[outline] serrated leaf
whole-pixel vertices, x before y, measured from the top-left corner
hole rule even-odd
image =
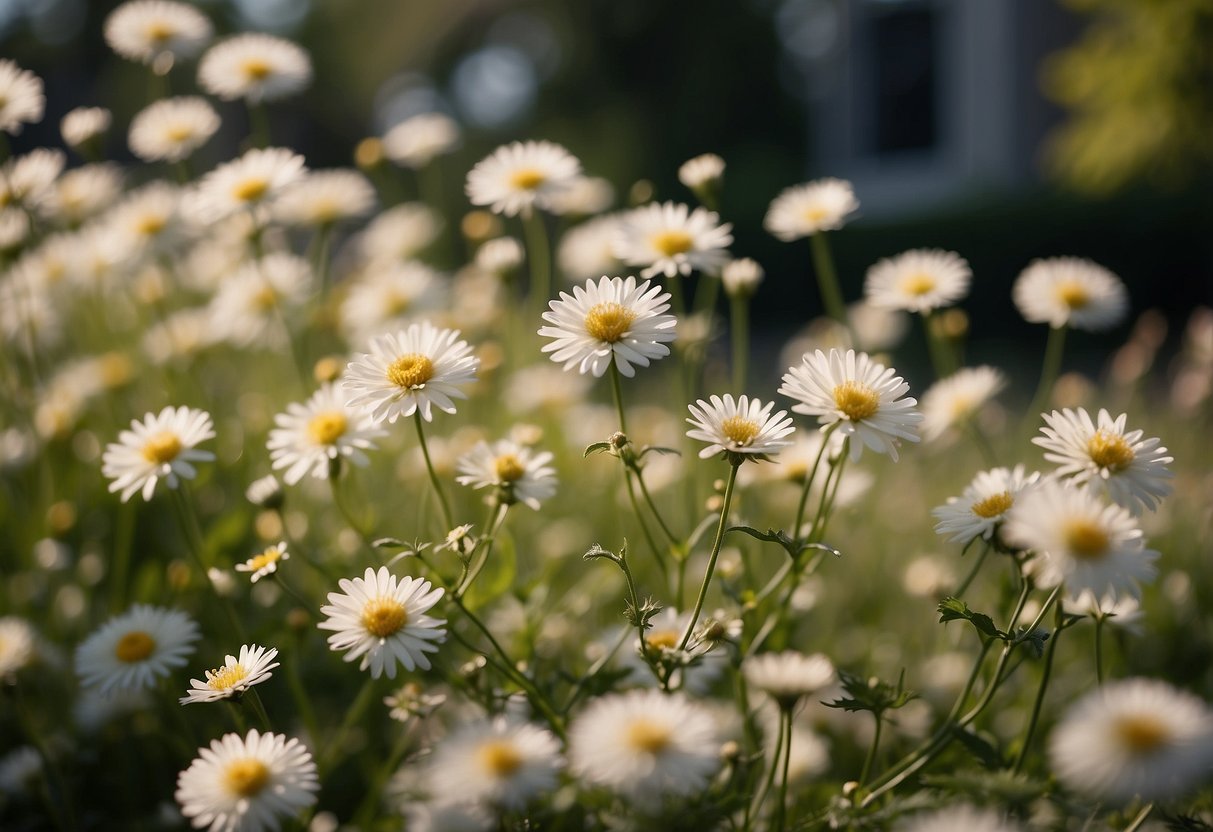
[[[949,596],[941,601],[938,606],[941,623],[956,620],[964,620],[969,622],[982,634],[988,637],[1007,641],[1008,635],[997,628],[992,619],[987,615],[972,611],[965,602],[957,598]]]
[[[839,680],[847,696],[833,702],[825,703],[828,707],[836,708],[851,712],[866,711],[879,715],[889,710],[896,710],[918,697],[918,693],[904,689],[904,670],[895,686],[875,678],[868,678],[838,670]]]
[[[586,447],[583,453],[583,459],[594,453],[600,453],[609,451],[611,447],[611,443],[603,441],[604,442],[596,442],[591,444]]]

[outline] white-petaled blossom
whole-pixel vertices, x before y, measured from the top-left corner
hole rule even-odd
[[[1204,701],[1161,680],[1132,678],[1103,684],[1070,707],[1048,739],[1048,754],[1051,768],[1064,786],[1094,798],[1123,804],[1135,798],[1147,801],[1165,801],[1180,797],[1207,781],[1213,758],[1213,713]]]
[[[292,151],[284,148],[251,149],[239,158],[218,166],[200,180],[188,203],[189,218],[199,225],[207,225],[238,211],[254,211],[270,203],[280,195],[283,189],[302,178],[305,172],[304,158]]]
[[[182,236],[179,212],[181,193],[177,186],[163,181],[153,181],[130,193],[119,203],[110,210],[103,222],[106,233],[129,259],[134,259],[151,250],[166,250],[170,242],[179,241]]]
[[[955,252],[933,249],[915,249],[879,261],[868,270],[865,283],[865,297],[870,304],[877,307],[910,311],[924,314],[936,309],[954,304],[967,294],[972,274],[968,262]]]
[[[296,255],[284,252],[272,252],[259,260],[247,262],[221,284],[210,305],[213,338],[227,340],[236,345],[274,347],[284,345],[288,339],[283,317],[305,303],[312,291],[313,277],[310,262]]]
[[[615,255],[626,264],[645,267],[640,275],[646,279],[660,274],[670,278],[698,271],[717,276],[729,257],[727,248],[733,241],[730,224],[720,224],[718,215],[701,207],[691,210],[687,205],[667,202],[650,204],[622,215],[615,244]]]
[[[252,729],[244,737],[232,732],[212,741],[208,747],[199,749],[199,756],[178,776],[175,797],[183,814],[195,828],[207,828],[212,832],[270,832],[280,829],[283,820],[293,818],[315,802],[319,784],[317,766],[307,748],[297,739]]]
[[[620,214],[609,214],[591,219],[572,228],[562,237],[557,250],[557,259],[562,274],[570,280],[577,281],[599,276],[616,274],[625,268],[615,253],[615,242],[619,234]]]
[[[715,186],[722,177],[725,169],[725,162],[719,155],[712,153],[704,153],[685,162],[679,167],[678,174],[679,181],[688,188],[694,191]]]
[[[175,668],[184,666],[200,635],[197,624],[181,611],[137,603],[126,612],[109,620],[77,647],[75,655],[76,672],[84,686],[98,689],[103,695],[115,690],[149,688]]]
[[[121,491],[121,501],[126,502],[135,492],[141,492],[144,500],[150,500],[159,481],[163,479],[170,488],[177,488],[181,479],[193,479],[197,473],[192,463],[213,460],[215,454],[195,448],[198,444],[215,436],[212,420],[209,413],[183,406],[175,408],[169,405],[156,414],[148,412],[142,420],[132,420],[131,429],[120,432],[118,441],[108,445],[102,457],[102,474],[113,480],[108,487],[111,492]]]
[[[174,59],[194,57],[212,37],[213,29],[210,20],[192,5],[168,0],[131,0],[117,7],[107,18],[104,25],[104,36],[107,43],[117,54],[130,60],[150,65],[161,75],[169,70]]]
[[[724,265],[721,272],[721,280],[727,294],[731,297],[749,297],[754,294],[765,275],[763,267],[751,258],[740,258],[731,261]]]
[[[306,88],[312,77],[312,64],[307,52],[291,41],[263,33],[242,33],[230,37],[216,44],[203,55],[198,68],[198,83],[203,89],[223,100],[245,99],[254,104],[288,97]]]
[[[376,424],[386,421],[390,423],[418,412],[424,420],[431,421],[434,406],[447,413],[457,412],[453,400],[468,397],[461,387],[475,381],[479,360],[456,330],[436,328],[426,320],[398,332],[380,335],[369,341],[369,352],[358,356],[349,364],[342,384],[348,395],[348,405],[368,409]]]
[[[263,508],[273,508],[281,505],[284,497],[283,489],[279,481],[272,473],[251,482],[245,492],[245,497],[250,503]]]
[[[476,250],[475,261],[477,267],[492,274],[505,275],[513,272],[522,264],[525,254],[521,244],[514,237],[499,237],[485,242]]]
[[[1109,596],[1099,597],[1089,590],[1085,590],[1074,596],[1068,596],[1062,599],[1064,610],[1069,614],[1086,615],[1136,635],[1141,635],[1144,613],[1139,600],[1128,596],[1119,597]]]
[[[546,210],[551,207],[553,198],[568,188],[580,174],[580,162],[561,146],[547,141],[515,142],[501,147],[474,166],[467,176],[466,192],[472,204],[489,206],[492,211],[510,216],[520,215],[529,216],[534,208]]]
[[[504,716],[465,725],[439,743],[429,764],[427,775],[430,793],[441,802],[477,804],[501,810],[520,810],[533,798],[556,787],[558,773],[562,765],[559,742],[548,730],[527,723],[511,721]]]
[[[608,181],[599,177],[579,176],[573,179],[565,189],[553,195],[549,210],[556,215],[573,218],[595,215],[610,208],[614,201],[615,195],[614,189]]]
[[[823,690],[833,684],[836,678],[836,673],[833,663],[823,654],[807,655],[791,650],[778,653],[767,653],[746,659],[743,668],[747,682],[774,699],[783,709],[790,709],[803,698]]]
[[[360,671],[370,668],[373,679],[383,674],[395,679],[398,663],[409,671],[430,669],[431,664],[426,654],[437,652],[438,646],[446,637],[445,621],[426,614],[444,595],[443,588],[432,589],[429,581],[411,577],[397,578],[385,566],[376,571],[368,566],[363,577],[338,581],[341,593],[328,593],[328,603],[319,611],[328,618],[317,625],[320,629],[335,631],[327,640],[332,651],[347,651],[344,660],[348,662],[361,658]]]
[[[37,148],[27,154],[7,160],[0,168],[0,205],[35,210],[65,166],[67,156],[59,149]]]
[[[1108,411],[1101,408],[1094,422],[1084,408],[1066,409],[1043,414],[1046,425],[1032,442],[1045,449],[1044,459],[1059,465],[1056,475],[1106,493],[1111,500],[1137,514],[1145,510],[1155,510],[1172,489],[1169,481],[1174,474],[1166,467],[1173,459],[1157,438],[1145,438],[1142,430],[1126,430],[1127,413],[1113,419]]]
[[[158,100],[136,114],[129,125],[128,142],[132,153],[144,161],[159,161],[176,162],[188,157],[215,134],[221,124],[219,115],[207,100],[199,96],[183,96]]]
[[[460,138],[459,126],[453,119],[441,113],[432,112],[413,116],[393,126],[383,137],[383,149],[388,158],[396,164],[414,169],[423,168],[437,156],[449,153],[458,146]]]
[[[557,488],[555,469],[550,466],[554,455],[549,452],[535,452],[530,448],[508,439],[502,439],[491,445],[483,441],[479,442],[466,454],[459,459],[457,482],[478,489],[491,487],[496,489],[499,501],[504,505],[520,502],[535,510],[539,509],[541,502],[553,496]]]
[[[45,105],[45,98],[42,79],[30,71],[21,68],[11,60],[0,58],[0,131],[15,135],[20,134],[24,124],[40,122],[43,117]]]
[[[923,417],[914,408],[916,399],[902,397],[910,388],[894,370],[872,360],[867,354],[831,349],[828,355],[819,350],[803,356],[801,365],[789,369],[778,392],[797,401],[792,410],[798,413],[817,416],[824,430],[838,423],[838,431],[850,439],[850,454],[852,461],[859,458],[865,446],[879,453],[886,453],[897,461],[899,440],[918,442],[916,427]]]
[[[658,689],[606,695],[594,700],[574,721],[569,730],[569,757],[572,771],[586,783],[601,786],[633,799],[643,807],[654,807],[667,798],[686,797],[702,791],[719,766],[719,742],[716,716],[712,711],[680,694],[667,695]]]
[[[791,241],[822,231],[834,230],[842,227],[850,215],[857,211],[859,206],[850,182],[831,178],[827,178],[785,189],[771,204],[764,220],[764,228],[780,240]]]
[[[364,277],[350,286],[342,302],[340,312],[342,327],[353,343],[361,343],[371,336],[395,329],[403,328],[418,318],[434,313],[443,308],[447,298],[446,285],[431,268],[417,261],[390,263],[381,268],[368,269]]]
[[[276,572],[280,563],[290,558],[286,542],[279,542],[268,546],[242,563],[237,563],[234,568],[237,572],[250,573],[250,582],[255,583],[261,578]]]
[[[33,628],[27,620],[16,616],[5,616],[0,619],[0,683],[10,676],[23,669],[33,661],[36,655],[37,636]]]
[[[929,441],[937,440],[950,429],[963,427],[983,409],[1007,384],[1006,375],[1001,371],[991,366],[983,365],[975,368],[964,368],[934,383],[923,395],[921,406],[923,416],[922,431],[923,438]]]
[[[685,434],[689,437],[709,444],[698,455],[705,459],[721,453],[731,459],[759,461],[793,443],[785,438],[794,432],[791,418],[782,410],[772,415],[774,402],[763,403],[757,398],[752,399],[743,394],[736,401],[730,393],[722,397],[711,395],[710,401],[700,400],[687,407],[693,416],[685,420],[694,427]]]
[[[631,638],[635,630],[628,636],[633,649],[619,652],[622,666],[631,670],[626,682],[654,688],[660,684],[649,662],[654,659],[671,659],[670,665],[675,667],[668,681],[677,689],[694,696],[705,695],[730,666],[727,650],[710,650],[711,644],[693,635],[686,648],[679,652],[679,646],[691,623],[691,613],[666,606],[650,619],[642,650],[639,637]],[[703,633],[703,621],[698,629]]]
[[[205,680],[190,679],[190,688],[186,696],[179,699],[180,704],[212,702],[237,696],[253,686],[270,679],[272,669],[280,666],[275,660],[278,650],[255,645],[242,645],[238,656],[227,655],[222,666],[205,672]]]
[[[540,336],[555,339],[540,349],[567,369],[602,377],[613,362],[625,377],[635,376],[634,364],[646,368],[652,360],[668,356],[670,351],[666,344],[675,338],[675,317],[668,314],[670,295],[648,281],[638,285],[634,276],[609,278],[604,276],[596,283],[592,280],[574,289],[572,295],[561,291],[560,299],[549,302],[549,310],[541,317],[550,324],[537,330]]]
[[[947,536],[949,541],[967,543],[977,537],[992,541],[998,528],[1022,494],[1040,481],[1039,472],[1026,473],[1023,464],[1011,468],[1001,467],[979,472],[959,496],[949,498],[946,504],[933,509],[932,513],[938,521],[935,527],[936,534]]]
[[[290,485],[297,484],[307,473],[322,480],[332,475],[332,466],[336,460],[346,460],[358,466],[366,466],[370,461],[364,452],[375,448],[373,440],[387,434],[383,430],[376,428],[369,414],[349,406],[334,384],[324,384],[304,403],[290,403],[285,411],[273,417],[276,428],[270,431],[267,446],[275,470],[284,469],[283,480]]]
[[[929,812],[914,814],[900,821],[894,828],[894,832],[1020,832],[1022,827],[1006,820],[996,812],[967,805],[962,805]]]
[[[1017,278],[1012,288],[1013,301],[1027,322],[1046,323],[1055,328],[1066,326],[1082,330],[1095,331],[1107,329],[1119,323],[1128,311],[1127,291],[1122,281],[1107,269],[1089,260],[1072,257],[1059,257],[1033,261]]]
[[[370,263],[396,264],[416,257],[436,239],[442,228],[442,220],[432,209],[421,203],[412,202],[395,206],[377,215],[358,237],[358,247],[363,258]]]
[[[108,109],[100,107],[81,107],[69,111],[60,121],[60,133],[67,145],[78,149],[104,134],[111,127],[112,115]]]
[[[275,216],[282,222],[293,225],[322,227],[368,215],[373,210],[376,199],[374,188],[364,175],[354,170],[336,169],[310,172],[303,178],[284,189],[274,207]]]
[[[1095,494],[1084,488],[1046,481],[1022,496],[1007,514],[1003,534],[1009,542],[1021,548],[1033,550],[1039,556],[1030,563],[1039,586],[1052,587],[1063,583],[1072,595],[1088,589],[1100,597],[1140,596],[1139,582],[1152,580],[1158,572],[1154,564],[1160,553],[1144,548],[1142,533],[1132,515],[1121,506],[1103,503]]]
[[[122,191],[122,170],[112,163],[97,163],[71,169],[60,176],[44,196],[39,207],[44,215],[58,220],[61,224],[75,226],[113,204]]]

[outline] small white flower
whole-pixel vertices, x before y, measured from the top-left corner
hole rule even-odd
[[[121,491],[121,501],[126,502],[134,494],[141,491],[144,500],[150,500],[159,481],[164,479],[169,488],[177,488],[180,479],[193,479],[197,473],[192,462],[211,461],[215,458],[213,453],[196,449],[196,445],[215,436],[212,420],[208,413],[187,407],[172,408],[166,406],[159,414],[147,413],[142,421],[134,420],[130,430],[121,431],[117,442],[108,445],[103,455],[102,474],[114,480],[109,485],[109,492]]]
[[[115,690],[148,688],[154,685],[157,679],[167,676],[172,668],[184,666],[200,635],[197,624],[181,611],[136,603],[124,614],[112,618],[77,647],[75,655],[76,670],[83,685],[97,688],[103,695]]]
[[[838,431],[851,438],[850,455],[852,460],[858,460],[865,446],[879,453],[886,453],[897,461],[899,440],[919,441],[915,427],[924,417],[913,409],[917,400],[902,397],[910,388],[894,371],[872,360],[867,354],[831,349],[828,356],[820,350],[803,356],[800,366],[789,369],[778,392],[797,401],[791,410],[808,415],[816,415],[823,428],[840,423]]]
[[[614,201],[615,196],[614,189],[608,181],[598,177],[578,176],[573,179],[565,189],[553,195],[549,209],[555,215],[571,218],[595,215],[610,208]]]
[[[447,413],[457,412],[452,399],[468,397],[461,387],[475,381],[479,360],[456,330],[440,329],[425,321],[398,332],[381,335],[371,340],[368,353],[358,356],[349,364],[343,383],[349,406],[367,408],[376,424],[386,421],[393,423],[402,416],[407,417],[418,411],[424,420],[431,421],[433,406]]]
[[[173,59],[194,57],[211,38],[214,30],[208,18],[191,5],[167,0],[131,0],[117,7],[107,18],[104,25],[105,41],[117,54],[130,60],[151,65],[161,74],[171,68]]]
[[[383,149],[388,158],[397,164],[414,169],[421,169],[430,163],[435,157],[449,153],[459,145],[460,135],[458,124],[446,115],[434,112],[414,116],[392,127],[383,137]]]
[[[930,442],[940,438],[951,428],[962,427],[982,410],[1007,384],[1006,376],[996,368],[984,365],[973,368],[964,368],[945,378],[939,380],[928,389],[922,399],[923,424],[922,429],[923,438]]]
[[[44,196],[40,204],[41,213],[66,225],[75,226],[114,203],[122,190],[122,171],[115,165],[107,163],[87,165],[70,170],[60,176]]]
[[[721,272],[721,279],[726,292],[731,297],[748,297],[754,294],[765,275],[763,267],[751,258],[739,258],[726,263]]]
[[[539,509],[541,501],[548,499],[556,493],[557,483],[554,470],[550,465],[554,455],[549,452],[536,453],[531,449],[508,439],[502,439],[490,445],[482,440],[472,450],[459,459],[457,482],[477,489],[491,487],[498,490],[499,498],[505,506],[519,501],[535,510]]]
[[[1170,800],[1182,796],[1207,780],[1213,757],[1213,714],[1204,701],[1163,681],[1140,678],[1105,683],[1070,707],[1048,740],[1048,754],[1053,771],[1065,786],[1094,798],[1122,804],[1136,798],[1146,801]]]
[[[510,216],[520,215],[529,216],[534,208],[549,209],[555,196],[567,189],[580,174],[580,162],[561,146],[545,141],[529,141],[524,143],[516,142],[499,148],[476,165],[467,176],[466,193],[474,205],[489,206],[492,211]]]
[[[363,258],[369,263],[375,264],[394,265],[410,260],[420,254],[436,239],[442,228],[442,220],[431,208],[420,203],[404,203],[387,210],[375,217],[358,237],[358,247]]]
[[[961,805],[935,811],[915,814],[897,824],[894,828],[894,832],[1020,832],[1022,827],[1006,820],[996,812],[965,805]]]
[[[521,809],[533,798],[556,787],[558,773],[562,765],[559,742],[549,731],[527,723],[511,722],[502,716],[489,721],[480,721],[464,726],[438,744],[428,770],[429,792],[442,802],[478,804],[503,810]]]
[[[321,629],[335,631],[328,639],[330,650],[347,651],[344,660],[348,662],[361,658],[360,671],[370,668],[373,679],[385,674],[390,678],[395,678],[398,662],[409,672],[416,669],[429,670],[431,665],[426,653],[434,653],[446,637],[445,621],[424,614],[445,594],[442,588],[432,589],[429,581],[407,577],[398,579],[384,566],[377,571],[368,567],[363,578],[339,580],[340,593],[328,593],[329,604],[319,611],[328,618],[317,625]]]
[[[63,152],[56,149],[38,148],[27,154],[7,160],[0,168],[0,205],[23,208],[30,211],[35,210],[65,166],[66,158]]]
[[[489,273],[500,275],[510,274],[522,264],[525,254],[519,241],[511,237],[500,237],[485,242],[476,250],[475,261],[477,267]]]
[[[179,699],[180,704],[213,702],[234,697],[271,677],[271,671],[280,665],[274,661],[278,653],[277,649],[261,647],[256,645],[242,645],[238,656],[227,655],[223,666],[205,672],[205,680],[190,679],[190,689],[185,697]]]
[[[834,230],[843,227],[848,217],[856,211],[859,206],[850,183],[843,180],[827,178],[785,189],[771,204],[764,221],[764,227],[770,233],[784,241],[792,241],[822,231]]]
[[[80,107],[70,111],[61,119],[60,132],[66,144],[74,148],[79,148],[104,134],[111,126],[112,114],[108,109],[99,107]]]
[[[771,416],[774,402],[763,403],[758,399],[751,399],[744,395],[735,401],[730,393],[722,397],[712,395],[709,401],[700,400],[688,407],[693,417],[685,420],[694,427],[686,433],[690,438],[709,443],[698,455],[706,459],[721,453],[730,458],[738,454],[737,459],[762,460],[793,443],[785,438],[794,432],[791,418],[782,410]]]
[[[604,276],[596,283],[592,280],[574,289],[572,295],[561,291],[560,299],[548,302],[550,311],[543,313],[542,319],[552,325],[539,328],[538,335],[555,340],[540,349],[567,370],[575,368],[581,373],[589,372],[598,377],[604,375],[613,360],[624,377],[635,376],[633,365],[648,367],[651,360],[665,357],[670,351],[666,344],[674,340],[675,317],[668,314],[670,295],[646,281],[638,286],[634,277],[610,278]]]
[[[1128,309],[1127,291],[1122,281],[1108,270],[1089,260],[1071,257],[1061,257],[1033,261],[1017,278],[1012,289],[1014,303],[1028,322],[1046,323],[1055,328],[1069,326],[1076,329],[1094,331],[1107,329],[1120,323]]]
[[[747,659],[743,667],[747,682],[770,696],[785,709],[790,709],[803,698],[823,690],[833,684],[836,679],[836,671],[831,661],[822,654],[807,655],[791,650],[783,652],[763,654]]]
[[[40,122],[43,116],[45,105],[45,98],[42,79],[30,71],[22,69],[13,61],[6,59],[0,59],[0,131],[14,135],[20,134],[24,124]]]
[[[188,157],[216,133],[220,125],[220,117],[207,100],[198,96],[183,96],[158,100],[136,114],[131,122],[128,135],[128,143],[132,152],[142,160],[176,162]]]
[[[249,261],[224,280],[210,305],[213,338],[227,340],[239,346],[277,347],[287,343],[284,319],[290,311],[301,307],[311,295],[314,278],[309,261],[293,254],[274,252],[256,261]]]
[[[319,784],[317,767],[306,747],[296,739],[281,734],[261,733],[252,728],[245,737],[230,732],[199,751],[199,756],[178,776],[175,797],[183,814],[196,828],[209,827],[212,832],[260,832],[280,829],[282,820],[296,817],[301,810],[315,802]]]
[[[727,248],[733,241],[730,224],[720,224],[718,215],[701,207],[691,211],[687,205],[668,202],[663,204],[653,203],[624,214],[620,219],[618,236],[615,243],[615,255],[628,265],[645,266],[640,277],[649,278],[661,274],[669,278],[689,275],[695,270],[716,276],[729,258]]]
[[[133,192],[111,209],[103,223],[106,234],[113,239],[115,244],[125,255],[125,259],[133,260],[150,250],[166,251],[183,236],[179,212],[181,193],[177,187],[162,181],[154,181]]]
[[[368,215],[373,209],[376,201],[374,188],[364,175],[356,171],[336,169],[310,172],[303,178],[284,189],[274,206],[274,215],[285,224],[322,227]]]
[[[343,329],[355,343],[361,343],[373,335],[406,327],[420,318],[445,308],[447,297],[446,285],[431,268],[417,261],[399,263],[386,263],[381,267],[367,269],[364,277],[350,286],[342,302],[340,311]]]
[[[1075,596],[1067,596],[1063,601],[1065,611],[1072,614],[1085,615],[1100,619],[1112,626],[1123,629],[1135,635],[1141,635],[1144,613],[1139,600],[1128,596],[1117,597],[1107,595],[1099,597],[1089,590],[1084,590]]]
[[[238,211],[255,211],[273,202],[285,188],[301,178],[305,172],[304,159],[293,151],[283,148],[251,149],[239,158],[218,166],[199,181],[188,203],[188,216],[200,226],[209,225]]]
[[[1127,413],[1113,419],[1107,410],[1101,408],[1094,422],[1084,408],[1068,409],[1042,414],[1047,426],[1031,441],[1045,449],[1044,459],[1059,465],[1056,475],[1106,493],[1111,500],[1137,514],[1157,508],[1162,498],[1170,494],[1172,473],[1166,466],[1174,460],[1157,438],[1143,438],[1143,430],[1126,430]]]
[[[937,308],[953,305],[967,294],[972,273],[967,261],[954,252],[935,249],[916,249],[879,261],[867,271],[865,286],[865,295],[869,303],[877,307],[903,310],[925,314]]]
[[[564,276],[571,280],[584,280],[597,276],[617,274],[624,269],[624,264],[615,256],[615,242],[619,234],[620,214],[609,214],[591,219],[572,228],[561,238],[557,251],[557,261]]]
[[[261,578],[276,572],[278,568],[279,563],[290,558],[286,542],[279,542],[268,546],[259,553],[234,567],[237,572],[250,573],[250,582],[255,583]]]
[[[15,616],[5,616],[0,619],[0,683],[3,683],[6,678],[28,666],[36,657],[37,636],[32,626],[25,619]]]
[[[681,183],[693,191],[716,186],[723,175],[725,168],[725,162],[719,155],[712,153],[705,153],[691,159],[682,164],[678,171],[678,178]]]
[[[949,535],[949,541],[966,543],[979,536],[986,540],[992,540],[998,528],[1022,494],[1036,485],[1040,478],[1039,473],[1026,474],[1024,465],[1017,465],[1012,469],[1001,467],[978,473],[959,497],[950,497],[946,504],[933,509],[932,513],[939,521],[935,527],[936,534]]]
[[[370,462],[364,451],[374,449],[373,439],[386,435],[386,431],[376,428],[369,414],[350,408],[334,384],[325,384],[303,404],[290,403],[285,413],[279,413],[274,418],[276,428],[270,431],[267,444],[275,470],[284,469],[283,480],[290,485],[297,484],[307,473],[323,480],[331,475],[330,467],[335,460],[345,459],[358,466],[366,466]]]
[[[247,99],[251,103],[281,99],[299,92],[308,86],[312,77],[312,64],[307,52],[293,42],[264,33],[243,33],[225,39],[208,50],[199,63],[198,82],[203,89],[223,100]]]
[[[632,672],[626,682],[654,688],[659,684],[647,659],[663,656],[687,662],[673,671],[669,682],[678,689],[692,695],[705,695],[729,667],[729,656],[725,650],[709,650],[710,645],[693,636],[682,653],[678,654],[678,647],[691,623],[691,613],[678,611],[672,607],[665,607],[650,620],[645,636],[644,646],[649,655],[642,655],[638,636],[631,639],[632,649],[621,652],[621,664]],[[704,622],[700,621],[701,633]]]

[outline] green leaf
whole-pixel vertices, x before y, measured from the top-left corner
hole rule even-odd
[[[681,456],[681,452],[675,449],[666,447],[645,445],[636,454],[635,458],[638,460],[642,459],[645,455],[651,452],[661,455],[670,455]]]
[[[969,622],[982,634],[988,637],[1007,641],[1008,635],[996,627],[992,619],[987,615],[972,611],[965,602],[957,598],[949,596],[939,603],[938,608],[941,623],[956,620],[964,620]]]
[[[825,703],[828,707],[836,708],[852,712],[865,711],[880,715],[886,711],[899,709],[920,695],[904,688],[904,669],[900,675],[897,684],[893,685],[874,677],[865,677],[839,670],[838,675],[846,696],[833,702]]]
[[[373,540],[372,547],[383,549],[402,549],[409,548],[410,545],[394,537],[384,537]]]
[[[583,455],[583,459],[594,453],[601,453],[611,451],[611,443],[603,441],[590,444],[585,449]]]
[[[786,550],[791,558],[796,559],[803,552],[810,549],[815,549],[828,552],[836,557],[841,557],[842,553],[833,547],[820,543],[799,542],[791,538],[782,530],[769,529],[765,532],[761,532],[751,526],[736,525],[728,527],[727,531],[738,531],[760,540],[776,543]]]
[[[954,737],[975,757],[989,770],[997,770],[1004,767],[1004,761],[1000,752],[990,740],[967,728],[954,727],[952,732]]]

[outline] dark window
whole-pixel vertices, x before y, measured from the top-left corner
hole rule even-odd
[[[878,154],[933,148],[937,140],[936,57],[937,22],[932,11],[925,8],[897,8],[875,14],[867,20],[868,50],[871,62],[873,149]]]

